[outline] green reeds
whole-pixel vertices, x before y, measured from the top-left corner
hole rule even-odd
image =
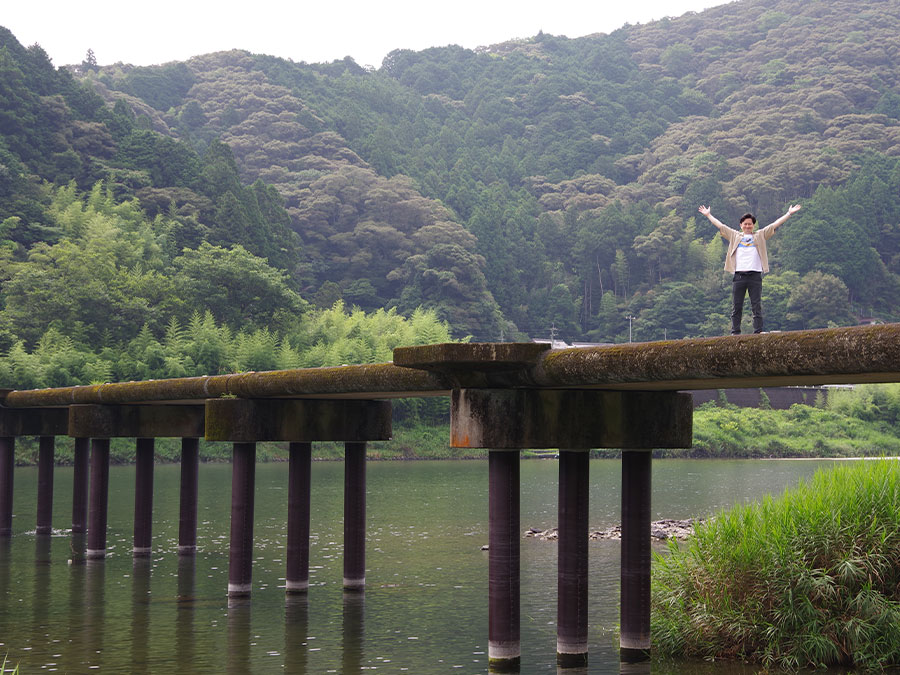
[[[692,658],[730,658],[762,663],[766,667],[796,668],[844,665],[873,671],[900,664],[900,462],[882,459],[856,462],[820,472],[779,498],[730,509],[701,525],[687,543],[670,542],[668,555],[655,557],[652,575],[652,640],[656,654]]]
[[[17,664],[13,670],[7,670],[8,658],[8,654],[3,657],[2,663],[0,663],[0,674],[5,675],[8,673],[11,675],[18,675],[19,671],[19,665]]]

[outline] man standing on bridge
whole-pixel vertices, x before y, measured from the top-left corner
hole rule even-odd
[[[740,218],[740,231],[730,228],[714,217],[709,206],[699,206],[699,212],[718,228],[721,236],[729,242],[724,269],[734,274],[732,292],[731,335],[740,334],[745,292],[750,296],[754,333],[761,333],[763,326],[761,302],[762,274],[769,271],[766,242],[787,219],[802,207],[798,204],[790,206],[787,212],[769,225],[754,233],[756,218],[749,212]]]

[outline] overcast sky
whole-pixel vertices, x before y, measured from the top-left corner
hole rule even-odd
[[[416,50],[451,44],[472,48],[535,35],[540,31],[572,38],[595,33],[608,33],[627,23],[636,24],[725,4],[726,0],[466,0],[436,3],[419,0],[362,1],[358,0],[309,0],[302,2],[263,0],[244,0],[240,3],[185,0],[153,0],[146,2],[107,0],[76,2],[69,0],[7,0],[0,14],[0,25],[10,29],[22,45],[40,44],[57,66],[82,62],[90,47],[101,66],[117,62],[148,65],[185,60],[196,55],[236,48],[310,63],[329,62],[350,55],[358,64],[379,67],[385,55],[397,47]]]

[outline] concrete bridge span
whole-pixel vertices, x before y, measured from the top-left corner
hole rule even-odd
[[[553,350],[548,345],[527,343],[457,343],[396,348],[392,363],[245,373],[7,392],[3,405],[10,407],[65,406],[80,403],[166,403],[232,396],[243,398],[388,398],[449,395],[453,389],[486,387],[679,391],[689,389],[743,388],[750,387],[887,382],[900,381],[900,323],[869,326],[638,343]]]
[[[489,658],[493,671],[519,669],[519,503],[518,450],[530,448],[560,449],[557,653],[561,667],[587,664],[587,574],[588,452],[592,447],[622,449],[622,555],[620,644],[623,660],[642,659],[649,655],[650,449],[691,447],[692,403],[685,390],[900,381],[900,324],[885,325],[551,350],[548,345],[525,343],[443,344],[396,348],[392,363],[221,375],[23,391],[0,392],[0,537],[11,535],[15,437],[40,436],[37,537],[49,531],[52,496],[53,438],[68,435],[76,439],[72,532],[87,531],[87,557],[104,559],[110,437],[136,438],[136,459],[134,556],[149,555],[154,437],[182,437],[182,477],[179,555],[192,555],[196,548],[197,438],[233,443],[232,517],[228,595],[233,598],[250,593],[253,544],[253,489],[256,442],[269,440],[290,442],[287,567],[287,593],[308,592],[309,540],[310,443],[326,440],[345,442],[344,588],[354,593],[365,589],[365,443],[391,437],[390,398],[451,395],[451,446],[489,449]]]

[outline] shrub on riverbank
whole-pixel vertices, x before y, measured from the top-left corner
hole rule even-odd
[[[655,653],[681,657],[741,659],[786,668],[846,665],[870,670],[900,665],[900,464],[890,460],[872,460],[821,471],[777,499],[732,508],[697,528],[695,535],[686,543],[670,542],[668,555],[655,558],[652,576],[652,632]]]
[[[760,408],[743,408],[731,405],[719,406],[711,402],[698,407],[694,412],[693,443],[691,450],[668,453],[674,456],[715,457],[822,457],[877,456],[888,454],[900,454],[900,438],[895,434],[893,422],[874,414],[872,405],[866,406],[862,394],[854,400],[843,394],[842,403],[833,407],[829,405],[823,408],[798,404],[785,411]]]

